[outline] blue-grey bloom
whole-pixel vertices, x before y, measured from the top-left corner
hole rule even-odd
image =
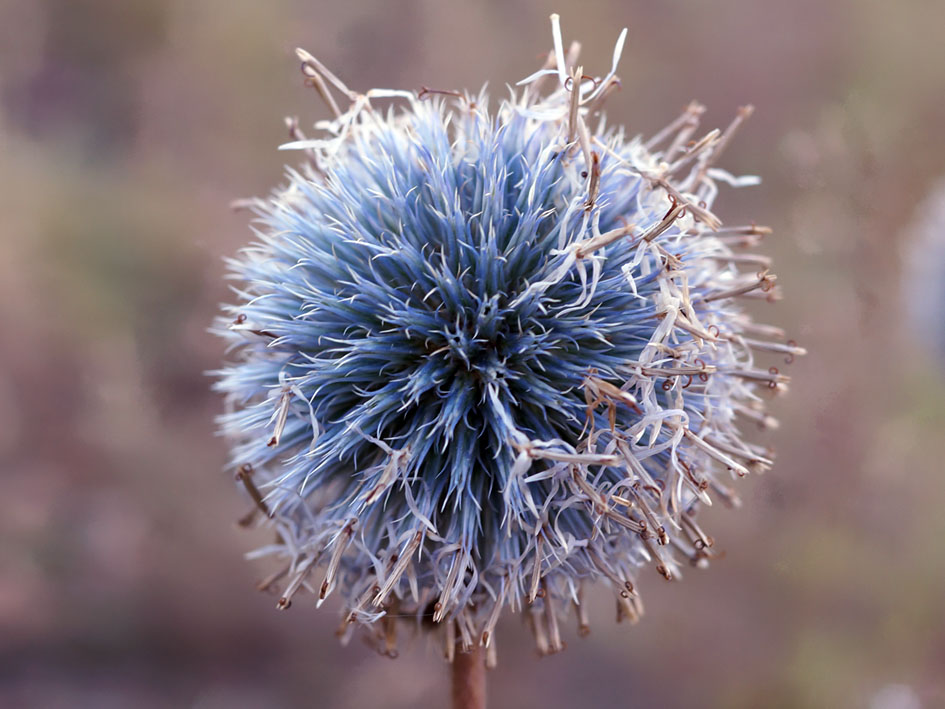
[[[316,125],[323,137],[307,140],[292,122],[293,144],[309,157],[272,196],[249,203],[258,216],[255,243],[229,263],[237,297],[216,326],[229,345],[229,363],[217,375],[228,404],[221,430],[233,440],[232,463],[257,506],[257,517],[276,531],[276,541],[255,555],[278,557],[282,564],[266,585],[279,584],[282,608],[304,587],[320,601],[337,593],[344,603],[344,631],[367,624],[382,651],[393,654],[395,616],[443,629],[447,652],[481,643],[494,653],[493,631],[503,610],[525,611],[542,653],[563,648],[559,623],[574,605],[582,632],[589,622],[581,589],[596,581],[613,588],[619,617],[634,621],[642,611],[636,579],[649,564],[668,580],[680,577],[681,561],[702,566],[712,555],[713,542],[695,520],[700,503],[736,501],[728,481],[770,466],[770,455],[741,434],[774,423],[764,410],[765,395],[784,388],[788,378],[759,359],[803,353],[779,329],[752,323],[741,301],[775,295],[767,258],[748,252],[769,230],[754,225],[725,227],[711,211],[719,183],[751,184],[715,166],[715,161],[750,109],[742,109],[727,130],[697,134],[701,106],[695,104],[648,142],[605,124],[600,106],[619,85],[615,70],[625,34],[621,33],[610,72],[590,79],[565,48],[554,16],[554,48],[545,67],[492,109],[487,96],[437,91],[352,91],[309,54],[300,51],[306,78],[325,97],[336,117]]]
[[[945,359],[945,323],[940,315],[945,304],[945,178],[940,178],[932,187],[917,209],[916,214],[904,235],[903,248],[903,263],[902,294],[906,312],[913,337],[926,346],[939,361]]]

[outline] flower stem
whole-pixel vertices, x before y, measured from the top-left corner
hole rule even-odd
[[[486,709],[486,671],[481,647],[475,646],[470,652],[462,652],[458,647],[451,667],[451,692],[453,709]]]

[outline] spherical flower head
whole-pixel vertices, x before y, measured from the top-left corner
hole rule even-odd
[[[908,320],[915,338],[939,360],[945,360],[945,325],[941,316],[942,309],[945,304],[945,177],[935,183],[916,211],[916,215],[904,236],[902,293]]]
[[[491,111],[486,96],[434,91],[352,91],[304,51],[303,72],[336,112],[319,139],[305,139],[292,122],[293,148],[306,151],[309,162],[287,174],[287,186],[251,205],[259,217],[258,241],[230,263],[238,300],[217,323],[232,356],[216,384],[229,403],[221,428],[234,442],[231,462],[257,507],[255,517],[276,529],[276,542],[257,553],[282,558],[281,566],[265,585],[281,584],[281,608],[303,587],[322,601],[335,593],[344,601],[343,635],[364,623],[383,652],[394,654],[394,617],[414,616],[421,627],[442,628],[448,653],[482,643],[494,658],[493,631],[503,610],[524,611],[542,653],[563,648],[560,623],[573,605],[583,632],[589,621],[582,588],[597,581],[613,588],[619,617],[635,621],[643,611],[636,579],[649,564],[668,580],[680,577],[682,564],[705,565],[714,543],[695,520],[700,503],[737,501],[727,482],[771,465],[769,453],[744,439],[741,431],[773,424],[764,407],[765,395],[785,388],[786,376],[757,362],[758,355],[790,358],[803,352],[777,329],[752,323],[741,302],[775,295],[767,258],[744,252],[770,230],[754,226],[724,227],[711,210],[719,183],[751,184],[716,167],[715,161],[750,109],[742,109],[727,130],[697,134],[701,106],[693,104],[665,130],[645,143],[605,124],[600,106],[619,85],[615,71],[625,33],[620,35],[610,73],[590,79],[565,50],[553,16],[554,49],[546,65]],[[351,102],[343,112],[335,95]]]

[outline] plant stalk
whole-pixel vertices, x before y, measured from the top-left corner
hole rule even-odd
[[[482,650],[477,644],[470,652],[462,652],[458,646],[451,667],[451,692],[453,709],[486,709],[486,670]]]

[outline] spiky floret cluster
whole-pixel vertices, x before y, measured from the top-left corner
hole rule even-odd
[[[735,251],[753,245],[767,230],[756,226],[725,228],[711,212],[717,181],[742,182],[712,164],[749,110],[743,109],[729,128],[693,140],[702,108],[696,104],[647,143],[604,125],[600,103],[619,84],[614,73],[590,80],[576,64],[576,45],[566,55],[554,17],[555,48],[545,68],[525,81],[525,88],[490,112],[486,97],[439,92],[351,91],[304,51],[303,71],[337,113],[335,119],[319,125],[327,137],[308,141],[289,125],[311,162],[288,173],[288,185],[269,198],[251,202],[259,217],[258,241],[230,263],[239,298],[217,325],[234,355],[216,385],[230,404],[221,429],[235,440],[232,463],[278,539],[256,554],[281,557],[284,567],[263,585],[283,583],[282,608],[302,586],[323,600],[335,590],[344,600],[346,629],[367,623],[384,651],[393,653],[394,617],[410,616],[444,626],[447,651],[480,643],[489,648],[502,609],[526,610],[541,651],[561,649],[559,621],[573,603],[583,630],[588,626],[582,586],[599,580],[615,590],[619,617],[635,620],[642,610],[634,579],[649,562],[668,580],[680,576],[680,557],[699,565],[711,556],[712,541],[694,520],[699,503],[735,500],[725,481],[771,465],[766,452],[742,439],[740,423],[770,425],[760,394],[784,388],[786,376],[756,363],[756,351],[801,354],[778,329],[753,324],[737,299],[773,296],[767,258]],[[352,101],[348,111],[338,110],[331,87]],[[382,114],[373,104],[393,97],[396,107]]]

